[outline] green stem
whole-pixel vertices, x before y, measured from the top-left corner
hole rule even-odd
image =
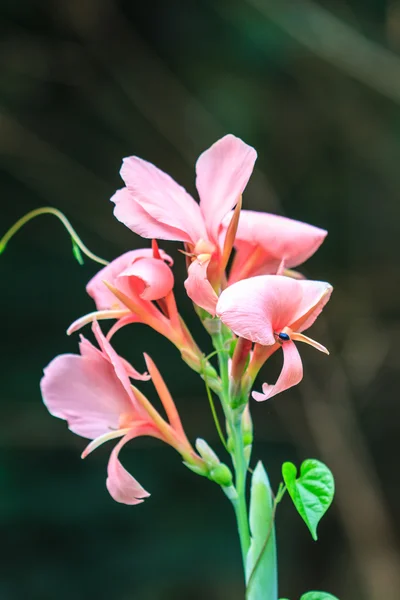
[[[246,487],[247,465],[244,453],[242,426],[241,418],[242,412],[240,409],[232,410],[229,393],[228,353],[224,347],[224,341],[222,333],[218,332],[212,336],[214,346],[218,352],[219,367],[222,386],[221,401],[228,424],[233,443],[232,457],[235,469],[235,485],[237,496],[232,502],[236,517],[239,536],[244,569],[246,566],[246,559],[250,543],[250,537],[246,496]]]
[[[250,537],[246,496],[246,486],[247,466],[244,454],[243,438],[242,434],[241,421],[240,417],[233,423],[232,436],[234,444],[234,452],[233,452],[236,476],[235,485],[238,497],[233,503],[236,517],[242,554],[243,564],[245,570],[246,568],[246,559],[250,544]]]

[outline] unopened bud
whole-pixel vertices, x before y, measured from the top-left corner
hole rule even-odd
[[[250,413],[249,404],[247,404],[244,409],[242,416],[242,422],[243,442],[245,446],[252,444],[253,440],[253,425]]]
[[[218,457],[204,439],[198,438],[195,443],[195,446],[200,455],[209,467],[216,467],[220,465],[220,461]]]
[[[250,444],[244,447],[243,451],[247,466],[250,462],[250,461],[252,450],[252,445]]]
[[[248,364],[250,353],[252,346],[252,342],[244,338],[239,337],[237,341],[233,355],[232,361],[231,372],[231,379],[236,385],[240,386],[240,382],[243,374]]]
[[[232,474],[229,468],[225,464],[221,463],[218,466],[210,471],[209,478],[221,486],[228,487],[232,485]]]

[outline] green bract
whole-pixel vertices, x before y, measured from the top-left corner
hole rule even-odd
[[[248,587],[246,600],[273,600],[277,598],[277,578],[274,521],[274,512],[271,491],[268,477],[262,463],[258,462],[252,477],[249,522],[250,520],[251,542],[246,561],[246,582]]]
[[[302,463],[300,470],[300,475],[297,479],[297,468],[293,463],[289,462],[284,463],[282,467],[282,474],[288,491],[296,508],[308,527],[314,540],[317,540],[317,527],[320,520],[329,507],[333,499],[334,493],[334,479],[332,474],[326,465],[314,459],[308,459]],[[311,600],[311,596],[307,597],[303,596],[302,600]]]

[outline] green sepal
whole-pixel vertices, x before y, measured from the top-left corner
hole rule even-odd
[[[317,541],[317,527],[319,522],[329,507],[332,502],[334,494],[334,479],[332,474],[328,467],[318,460],[312,459],[308,459],[301,464],[300,471],[300,476],[297,478],[297,468],[293,463],[289,462],[284,463],[282,467],[282,474],[288,491],[296,508],[308,527],[314,540]]]
[[[193,464],[193,465],[185,461],[183,461],[183,464],[189,469],[195,473],[202,476],[208,476],[208,473],[205,472],[204,469],[201,468]]]
[[[317,591],[311,591],[301,596],[300,600],[339,600],[337,597],[331,594],[325,592]]]
[[[246,600],[276,600],[278,595],[277,588],[277,571],[275,538],[273,497],[268,477],[262,463],[258,462],[252,477],[249,517],[251,541],[246,560],[246,581],[247,589]]]

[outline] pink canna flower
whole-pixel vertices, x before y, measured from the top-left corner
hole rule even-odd
[[[144,322],[156,328],[161,328],[163,334],[168,336],[170,326],[167,320],[155,306],[152,301],[160,300],[170,295],[174,284],[173,274],[167,263],[171,265],[173,261],[165,252],[160,251],[156,246],[152,249],[139,249],[128,252],[120,256],[98,272],[87,284],[86,290],[95,302],[97,310],[78,319],[69,328],[67,333],[71,334],[93,320],[112,319],[118,320],[112,331],[111,335],[123,325],[133,322]],[[116,289],[128,299],[133,310],[124,304],[109,288]]]
[[[171,341],[178,348],[184,361],[197,372],[204,372],[204,356],[192,337],[178,311],[173,290],[174,280],[172,272],[167,262],[172,263],[172,259],[164,252],[158,249],[157,243],[153,240],[153,249],[142,249],[128,252],[113,261],[101,270],[91,279],[86,288],[87,292],[94,300],[98,310],[79,318],[68,328],[67,333],[71,334],[92,321],[104,319],[116,319],[116,323],[112,326],[107,335],[108,341],[123,326],[133,323],[143,323],[148,325]],[[215,370],[209,364],[206,368],[209,382],[213,389],[218,388],[220,384]]]
[[[217,305],[217,316],[238,336],[255,343],[255,347],[249,369],[255,375],[264,360],[281,347],[283,351],[284,361],[282,370],[275,385],[263,384],[263,393],[253,392],[252,396],[257,400],[265,400],[299,383],[303,375],[302,362],[294,341],[304,342],[327,354],[327,348],[301,333],[312,325],[329,299],[333,288],[329,283],[294,279],[278,275],[255,276],[235,283],[222,292]]]
[[[202,459],[196,455],[185,434],[175,405],[159,372],[151,358],[145,354],[146,363],[150,374],[140,374],[128,363],[117,354],[102,333],[96,320],[91,326],[100,349],[98,349],[82,336],[80,344],[80,355],[68,354],[58,356],[46,367],[41,383],[41,389],[44,402],[51,414],[67,421],[69,429],[76,434],[93,440],[83,452],[82,459],[106,441],[117,438],[122,438],[111,452],[108,467],[107,487],[112,497],[119,502],[133,505],[141,502],[149,495],[121,464],[118,457],[120,450],[130,440],[140,436],[150,436],[160,439],[175,448],[189,465],[193,465],[201,471],[205,469]],[[140,391],[131,385],[130,378],[142,380],[151,378],[161,399],[169,422],[164,420]]]
[[[120,173],[127,187],[116,192],[112,199],[115,204],[114,214],[123,223],[136,233],[144,237],[181,241],[185,243],[186,249],[192,261],[188,269],[188,278],[185,285],[189,297],[198,305],[214,315],[221,280],[232,247],[234,235],[226,235],[224,243],[220,244],[220,230],[223,219],[240,200],[252,172],[257,155],[255,150],[233,135],[226,135],[201,154],[196,165],[196,184],[200,199],[200,205],[179,185],[169,176],[153,165],[137,157],[125,158]]]
[[[283,273],[285,269],[291,269],[303,263],[311,257],[323,242],[327,234],[326,230],[298,221],[272,214],[254,211],[242,210],[240,214],[234,245],[236,251],[229,277],[229,284],[255,275]],[[225,217],[223,225],[226,231],[232,218],[232,213]]]

